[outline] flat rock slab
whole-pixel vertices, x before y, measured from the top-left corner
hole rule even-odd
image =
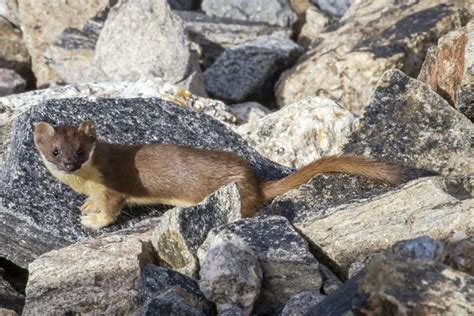
[[[259,176],[264,179],[275,179],[281,177],[290,170],[264,159],[246,144],[244,140],[220,123],[209,116],[175,106],[168,102],[158,99],[100,99],[91,101],[80,99],[64,99],[45,102],[29,110],[18,118],[13,128],[10,154],[0,175],[0,239],[5,241],[0,244],[0,257],[4,257],[18,265],[24,267],[42,253],[71,244],[81,238],[97,235],[81,227],[79,220],[79,207],[85,198],[74,192],[51,176],[44,166],[33,144],[32,129],[33,122],[44,121],[55,123],[77,123],[86,119],[93,119],[97,122],[98,134],[100,138],[110,142],[123,143],[176,143],[211,149],[220,149],[232,151],[248,159]],[[163,212],[158,208],[147,207],[124,211],[117,224],[102,231],[112,231],[129,226],[144,217],[155,216]]]

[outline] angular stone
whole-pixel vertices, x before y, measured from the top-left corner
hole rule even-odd
[[[315,160],[328,155],[338,154],[342,152],[342,148],[351,133],[356,129],[357,117],[352,113],[342,108],[332,100],[318,97],[314,97],[296,102],[257,121],[239,126],[236,130],[243,137],[264,157],[284,165],[298,168],[306,165]]]
[[[45,168],[33,143],[31,126],[34,122],[43,121],[54,123],[78,123],[86,119],[96,120],[99,138],[109,142],[122,143],[168,143],[183,144],[203,148],[232,151],[246,158],[255,169],[258,176],[265,180],[280,178],[291,170],[264,159],[245,143],[243,139],[219,122],[204,114],[181,108],[161,99],[97,99],[68,99],[52,100],[41,103],[22,114],[15,122],[12,134],[11,150],[0,174],[0,239],[5,241],[0,244],[0,257],[4,257],[16,264],[23,267],[43,253],[72,243],[83,237],[102,233],[85,230],[79,223],[79,207],[85,198],[74,192],[68,187],[59,183]],[[121,227],[128,227],[142,218],[162,214],[162,209],[154,207],[125,209],[116,224],[102,230],[103,232],[116,230]]]
[[[92,314],[135,314],[138,310],[138,288],[140,277],[146,264],[155,262],[154,250],[151,244],[152,229],[156,222],[146,221],[137,227],[72,245],[43,254],[29,265],[29,278],[26,290],[26,303],[22,315],[65,314],[69,313]]]
[[[325,27],[329,25],[331,19],[325,15],[319,10],[313,6],[309,6],[304,13],[305,21],[298,36],[298,43],[306,48],[310,47],[311,43],[318,38],[323,31]]]
[[[339,22],[320,34],[321,39],[318,44],[303,55],[295,66],[282,74],[276,87],[277,104],[281,107],[311,95],[326,96],[334,100],[347,109],[359,114],[370,96],[380,77],[387,69],[400,69],[412,77],[416,77],[424,59],[426,51],[440,36],[462,24],[465,10],[459,9],[465,1],[452,1],[448,4],[443,0],[412,1],[408,3],[388,0],[373,1],[356,1]]]
[[[311,0],[311,4],[312,3],[318,7],[323,11],[329,14],[334,17],[342,17],[347,10],[351,6],[352,0]]]
[[[0,68],[0,97],[23,92],[26,87],[26,81],[18,74],[14,71],[8,69]]]
[[[201,251],[199,260],[201,265],[199,287],[208,299],[216,303],[218,313],[220,314],[225,311],[232,310],[244,315],[250,315],[252,311],[255,301],[260,293],[262,278],[262,271],[257,258],[252,250],[240,237],[230,235],[230,239],[221,239],[217,236],[209,246],[209,250],[205,253]]]
[[[326,296],[322,294],[317,291],[305,291],[295,295],[289,299],[282,311],[280,315],[283,316],[300,316],[307,315],[308,311],[322,301]]]
[[[263,273],[263,279],[260,296],[255,304],[254,313],[272,313],[280,308],[294,295],[306,290],[313,290],[318,291],[322,284],[318,261],[312,256],[305,241],[299,235],[285,218],[274,216],[263,216],[258,218],[241,220],[234,223],[212,229],[204,243],[199,249],[198,255],[201,259],[209,249],[210,245],[217,239],[230,239],[235,237],[243,239],[256,255]]]
[[[25,300],[25,296],[20,293],[12,287],[12,285],[3,278],[3,272],[0,268],[0,315],[9,315],[6,310],[10,310],[10,314],[16,315],[16,311],[21,314]]]
[[[357,314],[361,313],[383,315],[469,315],[474,313],[473,297],[474,293],[474,277],[445,265],[442,260],[443,256],[427,258],[423,249],[420,257],[414,248],[437,248],[440,243],[418,238],[412,241],[398,243],[395,248],[374,257],[363,271],[358,275],[344,284],[342,288],[313,308],[308,314],[315,315],[328,315]]]
[[[269,2],[261,1],[233,0],[203,0],[202,5],[202,9],[207,15],[251,22],[262,22],[271,25],[276,25],[290,28],[297,18],[296,14],[291,7],[288,0],[277,0]]]
[[[474,173],[474,156],[472,148],[472,140],[474,136],[474,125],[464,116],[455,110],[444,100],[421,82],[407,76],[398,70],[391,70],[384,73],[364,110],[364,114],[360,121],[360,127],[350,137],[344,148],[344,152],[371,156],[422,169],[431,170],[446,175],[459,175]]]
[[[199,268],[199,263],[197,257],[197,251],[206,238],[207,234],[212,228],[232,222],[241,218],[240,212],[241,208],[240,197],[236,183],[222,188],[207,198],[199,205],[191,207],[179,207],[171,209],[162,216],[154,231],[153,245],[154,245],[161,262],[179,272],[190,277],[197,277]]]
[[[326,210],[326,217],[318,218],[295,224],[296,228],[313,244],[317,246],[322,255],[332,263],[334,270],[338,271],[340,275],[347,275],[349,267],[351,263],[362,259],[366,256],[383,250],[393,245],[398,240],[413,238],[423,235],[428,235],[433,238],[442,239],[448,238],[456,231],[464,231],[468,235],[474,234],[474,200],[472,196],[473,177],[448,178],[438,177],[432,177],[413,181],[399,188],[381,195],[370,197],[333,207]]]
[[[234,102],[240,102],[251,99],[264,100],[273,97],[269,92],[273,86],[281,71],[290,67],[296,60],[302,51],[300,47],[286,37],[279,36],[271,37],[261,37],[254,41],[233,47],[225,50],[213,64],[204,72],[204,83],[209,94],[223,100]]]
[[[230,110],[237,116],[239,117],[241,122],[248,123],[253,123],[258,120],[264,117],[272,111],[257,102],[243,102],[245,103],[233,104],[230,106]],[[238,133],[238,129],[237,130]]]
[[[165,0],[140,0],[138,1],[123,1],[112,8],[98,39],[93,64],[93,78],[99,81],[108,81],[137,80],[144,77],[160,77],[173,84],[181,85],[197,95],[206,95],[196,58],[190,51],[190,43],[185,36],[183,23],[176,14],[172,12]]]
[[[207,301],[203,294],[200,292],[199,287],[196,281],[170,269],[148,264],[145,268],[141,278],[138,290],[139,294],[139,299],[141,306],[139,315],[213,315],[213,310],[211,303]]]

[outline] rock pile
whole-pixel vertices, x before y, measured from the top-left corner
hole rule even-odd
[[[332,315],[348,314],[394,315],[407,314],[474,314],[474,145],[474,7],[469,0],[384,1],[366,0],[288,0],[260,1],[232,0],[90,0],[84,1],[0,0],[0,315],[57,315],[61,314],[144,315]],[[96,121],[98,138],[115,143],[171,143],[229,151],[246,158],[262,182],[280,179],[320,157],[336,154],[364,155],[403,165],[405,182],[396,187],[345,174],[322,174],[268,202],[254,218],[242,218],[239,187],[230,182],[194,206],[170,208],[162,205],[125,207],[117,222],[97,232],[81,227],[78,209],[86,198],[62,184],[48,172],[33,144],[32,125],[40,121],[75,124],[87,119]]]

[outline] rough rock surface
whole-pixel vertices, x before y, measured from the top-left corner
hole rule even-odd
[[[69,314],[83,313],[116,314],[135,314],[138,309],[138,288],[140,277],[146,264],[155,262],[154,250],[151,244],[152,229],[155,223],[149,219],[137,227],[69,246],[43,254],[29,265],[29,278],[26,290],[26,303],[22,315]]]
[[[358,120],[354,114],[342,108],[332,100],[318,97],[313,97],[293,103],[274,113],[270,114],[259,120],[239,126],[236,130],[243,137],[263,156],[284,165],[298,168],[308,164],[313,161],[324,156],[342,153],[342,148],[350,134],[355,130]]]
[[[339,22],[320,35],[322,39],[318,45],[301,56],[297,64],[291,69],[283,73],[276,88],[277,101],[280,107],[314,94],[329,97],[353,112],[360,113],[382,73],[388,69],[397,68],[412,76],[416,77],[423,61],[427,48],[446,32],[461,26],[464,11],[458,8],[464,1],[452,1],[447,5],[445,0],[413,1],[408,2],[387,0],[381,1],[358,1],[354,3]]]
[[[289,170],[264,159],[246,144],[244,140],[220,123],[209,116],[175,106],[168,102],[157,99],[100,99],[94,100],[72,99],[46,101],[29,110],[17,119],[14,126],[10,153],[0,175],[0,238],[7,243],[0,243],[0,255],[23,267],[44,252],[73,243],[79,238],[94,234],[79,225],[79,206],[83,203],[84,197],[72,191],[52,177],[43,165],[34,146],[32,136],[32,123],[46,120],[52,123],[77,123],[86,119],[94,119],[98,124],[97,128],[99,137],[104,140],[118,143],[155,142],[185,144],[197,147],[232,151],[248,159],[261,179],[273,179],[283,177]],[[128,226],[141,218],[161,214],[161,210],[153,207],[124,210],[117,223],[102,231],[115,230],[120,227]]]
[[[304,24],[302,25],[300,33],[298,35],[298,43],[306,48],[310,47],[311,43],[323,32],[324,28],[328,26],[330,22],[330,18],[328,17],[315,7],[310,5],[304,12]]]
[[[3,279],[3,272],[0,267],[0,315],[9,315],[4,312],[3,313],[2,309],[9,310],[13,313],[13,311],[20,313],[22,311],[25,299],[24,295],[15,290],[10,283]]]
[[[18,74],[14,71],[9,69],[0,68],[0,97],[23,92],[26,87],[26,81]]]
[[[312,220],[294,224],[296,228],[313,244],[317,246],[321,254],[332,264],[334,269],[343,275],[347,275],[350,264],[363,258],[368,255],[385,249],[393,245],[396,241],[426,235],[439,239],[447,238],[459,231],[464,232],[469,236],[474,233],[474,201],[472,192],[474,181],[473,177],[455,177],[451,178],[431,177],[410,182],[402,187],[380,195],[333,207],[325,211],[326,217],[317,216]]]
[[[191,207],[180,207],[174,208],[168,211],[162,216],[154,231],[153,245],[154,245],[161,262],[179,272],[191,277],[198,277],[199,262],[196,256],[198,248],[204,241],[208,233],[212,228],[232,222],[241,218],[240,212],[241,206],[239,191],[236,184],[232,184],[222,188],[207,198],[199,205]]]
[[[302,52],[300,47],[289,39],[281,36],[265,36],[257,39],[257,40],[233,47],[225,50],[211,66],[204,73],[204,83],[209,94],[221,99],[236,103],[251,99],[255,100],[272,98],[268,93],[278,77],[281,71],[291,66]]]
[[[212,306],[200,291],[196,281],[177,272],[170,269],[148,264],[145,268],[139,284],[138,295],[141,307],[139,315],[213,315],[213,310]]]
[[[368,155],[423,169],[431,170],[446,175],[458,175],[474,173],[474,155],[472,147],[472,142],[474,135],[474,125],[464,116],[451,107],[448,103],[426,85],[419,81],[411,78],[397,70],[390,70],[385,73],[379,81],[371,98],[365,108],[363,116],[360,121],[360,127],[350,136],[343,152]]]
[[[18,8],[18,4],[17,0],[0,0],[0,16],[4,18],[10,22],[12,24],[18,27],[20,24]]]
[[[273,26],[263,23],[247,22],[225,18],[211,17],[198,12],[183,11],[175,12],[183,21],[187,35],[192,42],[199,45],[200,55],[200,62],[203,69],[208,68],[226,48],[252,41],[261,36],[280,35],[289,37],[291,32],[289,29],[277,26]]]
[[[202,5],[202,9],[207,15],[246,21],[251,22],[262,22],[271,25],[276,25],[286,27],[291,27],[293,23],[297,20],[297,15],[292,9],[288,0],[277,0],[269,2],[263,1],[231,0],[203,0]]]
[[[451,32],[439,39],[437,47],[428,53],[419,75],[418,79],[425,82],[435,91],[474,122],[474,21],[468,24],[465,28]]]
[[[346,11],[347,11],[351,4],[353,0],[311,0],[311,3],[315,4],[318,7],[323,11],[335,17],[342,17]]]
[[[255,301],[260,293],[262,278],[262,272],[260,265],[256,256],[252,250],[240,237],[232,236],[231,238],[222,240],[218,238],[214,239],[207,252],[204,257],[199,258],[201,266],[200,275],[199,286],[201,290],[208,299],[216,303],[218,314],[228,310],[239,310],[241,314],[250,315],[252,311]],[[205,255],[202,251],[200,254]]]
[[[349,281],[345,283],[343,287],[332,295],[328,297],[308,313],[312,315],[320,315],[365,314],[398,315],[402,314],[411,315],[469,315],[474,313],[473,297],[474,293],[474,277],[447,264],[443,257],[450,255],[449,251],[443,250],[447,243],[437,242],[425,237],[421,237],[416,239],[397,243],[392,249],[374,257],[361,273]]]
[[[252,123],[264,117],[271,112],[270,110],[257,102],[243,102],[245,103],[232,104],[229,109],[243,122],[248,123]]]
[[[196,94],[206,96],[202,82],[202,76],[195,56],[190,50],[190,43],[184,33],[184,27],[181,20],[169,7],[166,0],[139,0],[137,1],[123,1],[112,8],[98,39],[93,64],[93,78],[100,81],[106,81],[137,80],[144,77],[160,77],[173,84],[181,85]]]
[[[326,296],[321,294],[317,291],[305,291],[291,297],[288,301],[279,316],[301,316],[306,315],[309,310],[323,300]]]
[[[33,71],[37,79],[37,83],[38,87],[43,87],[58,82],[62,82],[62,80],[54,69],[50,64],[45,53],[52,45],[54,45],[62,33],[67,29],[83,30],[84,25],[90,20],[104,12],[108,7],[116,2],[115,0],[103,0],[67,1],[57,2],[46,0],[22,0],[18,2],[22,30],[24,40],[32,59]],[[64,58],[72,58],[73,56],[64,56]]]
[[[322,284],[322,280],[319,270],[319,264],[309,251],[306,243],[285,218],[274,216],[263,217],[252,219],[246,219],[212,229],[206,240],[198,251],[198,258],[204,258],[205,254],[216,239],[223,240],[235,238],[241,238],[253,250],[259,261],[263,274],[261,293],[255,304],[254,313],[269,313],[274,312],[283,306],[291,296],[306,290],[319,290]]]

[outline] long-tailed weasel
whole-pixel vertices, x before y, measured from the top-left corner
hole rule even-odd
[[[267,201],[308,181],[317,174],[339,172],[363,176],[385,182],[394,184],[402,182],[402,169],[396,165],[377,161],[362,156],[330,156],[315,161],[281,180],[263,182],[256,175],[248,161],[237,155],[224,151],[197,149],[188,146],[165,144],[128,145],[110,144],[97,140],[95,125],[90,121],[85,121],[78,126],[64,125],[55,127],[43,121],[34,125],[34,141],[46,166],[54,176],[77,192],[84,194],[89,197],[81,207],[83,215],[81,221],[84,226],[95,229],[99,229],[112,223],[116,218],[125,204],[163,204],[183,206],[196,205],[208,195],[223,186],[232,182],[237,183],[242,202],[241,216],[250,217]]]

